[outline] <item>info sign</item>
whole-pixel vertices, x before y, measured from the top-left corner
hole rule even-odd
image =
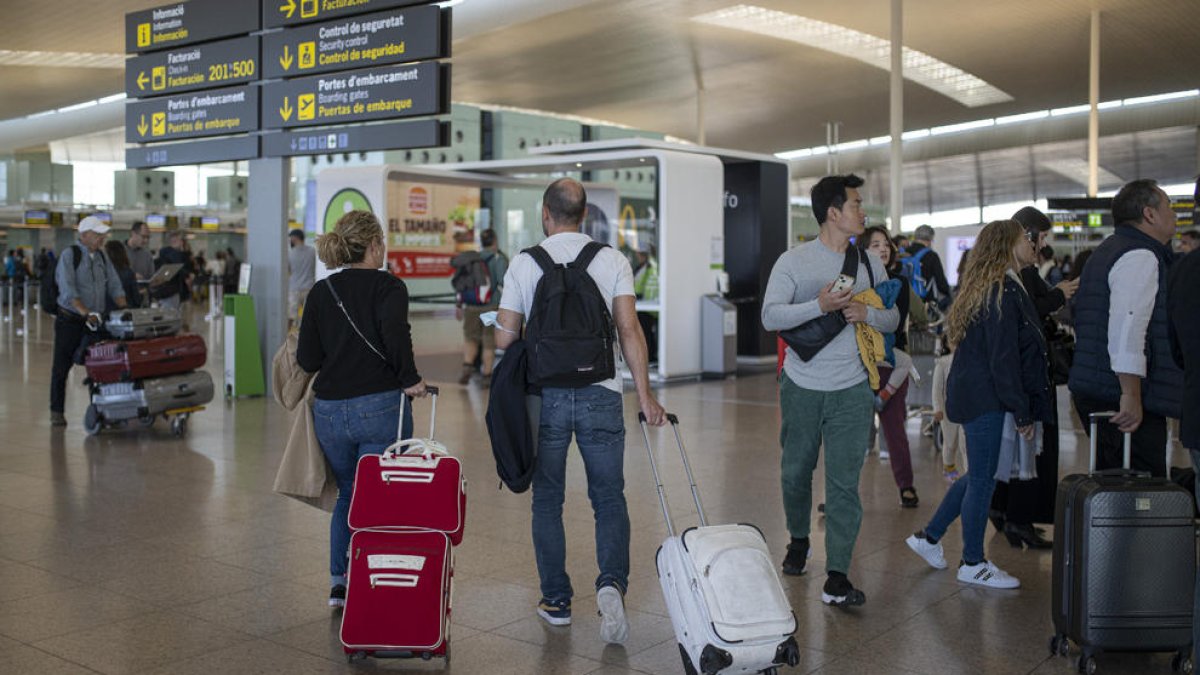
[[[236,87],[130,102],[126,104],[126,141],[136,143],[230,134],[257,130],[259,126],[259,89],[250,84]]]
[[[237,38],[139,56],[126,62],[126,95],[132,99],[243,83],[259,79],[259,37],[240,37]]]
[[[126,53],[141,53],[208,41],[224,37],[248,34],[260,29],[259,1],[255,0],[194,0],[126,14]]]
[[[430,0],[264,0],[262,7],[262,28],[271,28],[291,26],[369,12],[415,5],[426,3]]]
[[[443,12],[449,12],[431,4],[405,10],[376,13],[265,34],[263,38],[264,57],[263,78],[270,79],[418,61],[445,57],[443,47],[450,42],[443,33]]]
[[[287,128],[301,126],[326,125],[383,119],[442,114],[448,110],[449,67],[432,61],[409,66],[379,68],[268,83],[263,86],[263,128]]]

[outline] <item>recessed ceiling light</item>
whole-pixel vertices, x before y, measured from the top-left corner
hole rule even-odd
[[[846,56],[888,71],[891,67],[889,40],[834,24],[752,5],[740,4],[692,17],[692,21],[714,26],[733,29],[786,40]],[[917,50],[904,47],[902,54],[904,77],[944,95],[969,108],[1010,101],[1013,97],[978,77]]]

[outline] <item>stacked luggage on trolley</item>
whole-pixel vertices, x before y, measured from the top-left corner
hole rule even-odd
[[[93,343],[87,348],[84,362],[90,394],[90,402],[83,423],[88,434],[95,435],[107,427],[122,425],[136,419],[144,427],[152,426],[159,416],[169,420],[172,433],[179,437],[185,433],[188,417],[213,399],[214,385],[211,376],[201,368],[206,364],[207,350],[204,340],[198,335],[180,333],[182,322],[179,310],[159,308],[117,310],[110,313],[104,327],[113,339]]]
[[[346,598],[340,636],[349,661],[368,658],[442,658],[450,665],[450,627],[454,547],[461,542],[465,523],[466,483],[459,459],[449,455],[444,445],[434,441],[438,388],[428,386],[433,399],[429,438],[399,440],[380,455],[364,454],[358,461],[348,519],[351,530]]]

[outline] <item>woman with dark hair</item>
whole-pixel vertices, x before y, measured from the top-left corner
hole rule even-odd
[[[947,336],[956,353],[947,381],[947,418],[962,424],[966,434],[969,471],[951,486],[937,511],[924,529],[907,538],[906,544],[936,570],[948,567],[940,541],[954,520],[962,517],[963,553],[956,577],[961,583],[1011,590],[1021,583],[985,558],[984,547],[988,510],[998,472],[1006,476],[1031,461],[1038,424],[1052,421],[1050,384],[1047,375],[1046,345],[1035,306],[1020,281],[1019,270],[1037,262],[1036,241],[1027,237],[1023,226],[1014,219],[989,223],[980,234],[947,321]],[[1009,461],[1001,467],[1002,450]]]
[[[411,405],[400,406],[405,397],[425,396],[426,386],[415,366],[408,313],[409,299],[405,282],[381,270],[387,253],[383,231],[377,218],[368,211],[352,211],[342,216],[333,230],[317,239],[317,254],[329,270],[341,270],[312,287],[302,317],[296,355],[298,366],[310,373],[317,373],[312,387],[315,398],[312,409],[315,435],[336,479],[339,492],[331,521],[330,540],[331,608],[345,605],[347,560],[350,532],[347,518],[357,462],[364,454],[379,454],[397,439],[397,433],[403,419],[402,439],[412,436]]]
[[[129,308],[137,308],[141,306],[141,294],[138,288],[136,276],[133,270],[124,243],[110,240],[105,243],[105,253],[113,265],[121,282]],[[110,297],[106,308],[110,311],[117,308]]]
[[[879,257],[891,279],[899,281],[900,287],[896,302],[899,313],[899,324],[889,339],[893,339],[893,363],[882,363],[878,365],[881,387],[875,398],[875,405],[895,481],[900,491],[901,507],[914,508],[920,503],[914,486],[909,443],[904,426],[907,415],[906,395],[912,359],[904,350],[907,345],[906,324],[911,304],[909,279],[901,273],[897,250],[886,229],[877,225],[867,228],[855,241],[861,250],[873,252]],[[881,450],[881,459],[885,456]]]

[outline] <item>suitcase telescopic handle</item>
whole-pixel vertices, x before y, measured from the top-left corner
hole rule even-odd
[[[431,398],[430,431],[427,438],[431,440],[435,438],[437,402],[440,391],[439,387],[434,385],[426,385],[426,391]],[[401,409],[396,438],[401,440],[403,433],[404,413],[404,409],[409,397],[401,389]]]
[[[1097,434],[1099,421],[1103,419],[1108,420],[1117,415],[1117,411],[1105,411],[1103,412],[1096,412],[1089,415],[1090,432],[1089,437],[1089,473],[1096,473],[1098,447],[1098,438]],[[1123,469],[1127,471],[1131,470],[1132,458],[1132,433],[1124,433],[1123,444]],[[1169,466],[1169,453],[1167,465]]]
[[[704,509],[702,504],[683,440],[679,430],[679,421],[676,415],[668,413],[666,417],[672,428],[689,483],[690,488],[697,511],[701,527],[708,525]],[[638,416],[640,425],[650,458],[662,507],[670,535],[674,537],[674,530],[667,502],[664,488],[658,470],[653,448],[649,438],[647,420],[643,412],[639,412]]]

